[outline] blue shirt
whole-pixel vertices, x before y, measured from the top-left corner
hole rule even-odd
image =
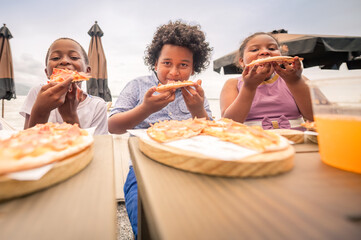
[[[154,72],[149,76],[145,76],[139,77],[129,82],[124,88],[121,92],[110,115],[111,116],[114,114],[128,111],[139,105],[143,102],[145,93],[153,86],[158,86],[159,81]],[[175,93],[175,100],[159,111],[152,114],[134,128],[135,129],[148,128],[152,124],[159,121],[168,120],[183,120],[191,118],[192,116],[187,107],[185,103],[180,89],[177,89]],[[210,119],[212,119],[212,114],[209,105],[208,101],[205,97],[204,106]]]

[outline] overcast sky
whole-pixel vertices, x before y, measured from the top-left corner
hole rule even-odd
[[[104,33],[102,40],[108,64],[108,83],[113,96],[117,96],[127,82],[138,76],[145,75],[149,72],[143,61],[144,52],[158,26],[172,20],[182,19],[187,22],[200,24],[210,44],[214,49],[212,57],[212,61],[237,49],[242,40],[250,34],[259,31],[271,31],[275,29],[286,29],[289,33],[308,34],[323,34],[361,36],[361,0],[261,0],[227,0],[209,1],[185,0],[181,1],[159,0],[155,1],[137,0],[116,1],[106,0],[89,0],[85,1],[65,0],[54,3],[47,0],[0,0],[0,24],[6,23],[13,36],[10,42],[14,65],[15,81],[32,85],[43,83],[46,79],[44,71],[45,65],[44,60],[48,48],[55,39],[62,37],[69,37],[78,41],[87,51],[89,47],[90,37],[87,33],[96,20]],[[212,71],[213,63],[206,72],[196,77],[202,79],[208,97],[217,97],[225,79],[231,77],[221,75]],[[304,73],[312,74],[312,70],[306,69]]]

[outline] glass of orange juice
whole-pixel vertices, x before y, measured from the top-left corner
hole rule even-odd
[[[358,77],[332,78],[327,79],[313,80],[309,82],[312,100],[314,115],[317,127],[319,148],[322,161],[329,165],[345,170],[354,172],[361,173],[361,76]]]

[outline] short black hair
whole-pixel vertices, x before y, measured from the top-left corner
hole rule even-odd
[[[48,49],[45,60],[45,64],[47,67],[48,61],[48,59],[50,51],[51,46],[56,42],[60,40],[69,40],[74,42],[80,46],[82,52],[83,58],[84,56],[85,62],[88,66],[89,64],[89,60],[86,52],[82,46],[76,41],[73,39],[65,37],[64,37],[56,39],[53,43],[52,43]]]
[[[144,61],[146,65],[148,65],[150,70],[155,70],[155,65],[160,55],[161,50],[164,45],[169,44],[188,48],[193,54],[193,68],[194,72],[199,73],[206,69],[209,65],[210,61],[209,61],[211,53],[213,48],[209,47],[209,43],[205,41],[205,34],[201,29],[200,25],[191,25],[184,23],[180,20],[174,21],[176,22],[169,21],[169,23],[164,25],[159,26],[153,37],[151,44],[147,46],[145,53]]]

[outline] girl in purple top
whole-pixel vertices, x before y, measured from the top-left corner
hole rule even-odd
[[[293,63],[279,62],[275,62],[255,65],[250,67],[246,65],[257,59],[282,55],[281,54],[278,41],[271,35],[267,33],[259,32],[250,36],[244,40],[239,49],[238,63],[243,70],[242,76],[238,78],[234,78],[227,80],[221,92],[220,101],[222,117],[228,118],[250,125],[261,125],[264,129],[281,128],[299,128],[304,119],[311,121],[313,120],[313,116],[310,93],[306,82],[308,79],[302,75],[302,64],[297,56]]]

